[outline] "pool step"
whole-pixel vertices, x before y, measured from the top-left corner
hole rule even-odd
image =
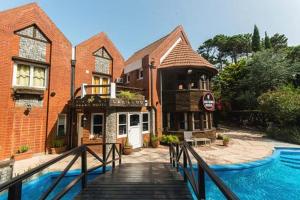
[[[281,159],[283,158],[280,159],[281,161],[282,162],[295,165],[296,166],[300,166],[300,161],[288,159]]]
[[[298,169],[300,170],[300,165],[296,165],[290,164],[285,163],[284,165],[291,168]]]
[[[286,156],[288,155],[285,156],[281,155],[280,158],[287,160],[299,161],[300,163],[300,157],[298,156]]]

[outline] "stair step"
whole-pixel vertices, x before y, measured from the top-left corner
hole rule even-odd
[[[292,160],[280,159],[281,162],[292,164],[299,166],[300,166],[300,161]]]
[[[296,166],[291,164],[283,164],[286,166],[296,169],[300,169],[300,166]]]
[[[279,157],[287,160],[289,160],[300,161],[300,157],[298,156],[281,156]]]

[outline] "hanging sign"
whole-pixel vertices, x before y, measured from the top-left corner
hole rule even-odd
[[[210,111],[214,111],[215,109],[215,101],[213,96],[212,93],[208,92],[209,93],[205,93],[202,99],[203,105],[206,110]]]

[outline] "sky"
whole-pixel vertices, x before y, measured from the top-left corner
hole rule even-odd
[[[183,26],[192,46],[195,50],[206,40],[217,34],[225,34],[229,35],[243,33],[252,33],[254,24],[258,26],[262,38],[266,30],[270,36],[277,32],[285,34],[288,38],[289,45],[300,45],[300,0],[38,0],[34,1],[22,0],[0,0],[0,11],[33,2],[37,2],[41,8],[45,11],[58,27],[66,36],[74,46],[94,35],[100,32],[105,32],[113,42],[124,57],[126,59],[139,49],[167,34],[179,25]]]

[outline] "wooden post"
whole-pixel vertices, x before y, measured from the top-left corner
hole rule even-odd
[[[21,200],[22,192],[22,181],[20,181],[18,182],[13,185],[9,187],[8,192],[8,200]]]
[[[179,155],[179,145],[180,144],[176,143],[176,167],[178,172],[179,170],[179,163],[178,165],[179,160],[177,160]]]
[[[81,155],[81,173],[83,173],[84,174],[82,178],[82,189],[86,188],[87,180],[87,157],[86,146],[82,146]]]
[[[112,167],[114,170],[115,166],[115,151],[116,147],[115,144],[112,144],[112,149],[113,147],[112,152],[112,161],[113,159],[112,163]]]
[[[199,195],[200,199],[205,199],[205,175],[204,171],[198,163],[198,187]]]
[[[187,156],[185,150],[183,150],[182,154],[183,152],[183,165],[184,169],[187,169]],[[187,182],[187,177],[185,172],[183,173],[184,175],[184,182]],[[183,145],[182,148],[185,148]]]
[[[103,149],[102,150],[103,156],[103,160],[104,164],[103,162],[102,172],[105,173],[106,169],[106,143],[103,143],[103,147],[102,145]]]
[[[120,142],[119,147],[119,154],[120,152],[119,159],[119,165],[121,165],[122,161],[121,162],[122,156],[122,145]]]
[[[170,163],[171,165],[172,163],[172,144],[170,142],[169,149]]]

